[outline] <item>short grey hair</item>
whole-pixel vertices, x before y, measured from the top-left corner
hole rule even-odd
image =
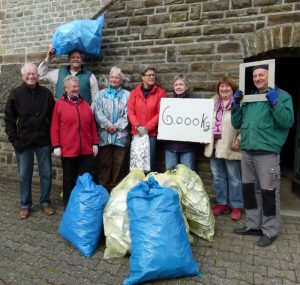
[[[175,83],[175,81],[180,80],[181,80],[189,87],[190,84],[189,84],[188,80],[187,80],[185,75],[181,74],[178,74],[174,76],[173,82]]]
[[[110,76],[114,73],[118,74],[120,77],[123,82],[124,76],[124,75],[121,70],[121,69],[115,66],[113,66],[110,71],[109,76]]]
[[[75,82],[79,83],[78,78],[76,76],[72,75],[69,75],[65,77],[63,81],[63,87],[64,89],[67,85],[68,87],[69,82],[73,81],[77,81]]]
[[[38,69],[36,65],[33,63],[25,63],[21,68],[21,74],[24,75],[25,73],[26,68],[29,67],[33,67],[36,71],[38,74]]]

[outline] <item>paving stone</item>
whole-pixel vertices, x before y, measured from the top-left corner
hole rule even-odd
[[[0,184],[0,199],[4,205],[0,208],[0,284],[19,285],[33,285],[37,284],[54,285],[119,285],[129,276],[129,256],[123,258],[103,259],[103,254],[105,247],[105,240],[102,240],[94,253],[90,258],[86,258],[74,247],[62,238],[57,231],[64,210],[60,200],[59,193],[53,193],[53,199],[56,212],[55,216],[45,216],[35,204],[30,217],[22,222],[18,217],[18,196],[17,185],[12,188],[5,187],[5,184]],[[244,225],[244,220],[237,223],[231,221],[229,215],[216,217],[216,225],[214,242],[205,241],[195,236],[192,251],[202,273],[202,278],[188,277],[150,282],[144,284],[171,285],[194,285],[198,284],[217,285],[274,285],[291,285],[300,283],[300,246],[299,242],[300,230],[299,222],[297,218],[285,216],[281,218],[281,224],[282,230],[280,235],[273,245],[267,248],[260,248],[256,246],[257,237],[238,236],[233,234],[233,229]],[[34,194],[37,198],[39,193],[37,188],[33,188]]]

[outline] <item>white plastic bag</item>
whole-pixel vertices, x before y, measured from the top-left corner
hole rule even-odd
[[[149,172],[150,170],[150,144],[149,137],[150,136],[146,135],[141,136],[137,135],[135,136],[134,136],[131,143],[130,158],[130,170],[134,169],[135,168],[139,168],[145,172]]]

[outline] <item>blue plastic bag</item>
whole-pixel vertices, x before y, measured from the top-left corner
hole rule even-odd
[[[179,197],[176,191],[165,187],[161,187],[153,177],[150,177],[148,181],[143,181],[128,192],[127,199],[127,203],[131,243],[130,272],[130,276],[122,283],[125,285],[137,284],[152,280],[174,278],[182,276],[193,276],[200,275],[197,263],[194,260],[181,212],[179,204]]]
[[[109,198],[109,195],[107,191],[103,186],[94,184],[92,176],[88,173],[84,173],[83,175],[78,177],[76,184],[72,192],[58,230],[61,235],[68,241],[74,245],[85,257],[90,257],[93,253],[97,246],[102,229],[103,221],[103,210]]]
[[[99,57],[102,40],[102,28],[104,21],[104,14],[95,20],[76,20],[60,26],[56,30],[52,39],[53,46],[55,47],[55,52],[58,56],[67,55],[70,51],[77,50],[85,54],[90,55],[95,57]]]

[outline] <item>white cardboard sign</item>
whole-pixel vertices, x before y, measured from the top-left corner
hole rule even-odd
[[[203,143],[210,143],[212,134],[212,123],[214,104],[213,99],[173,98],[161,98],[160,109],[158,131],[158,139],[162,140],[185,141]]]

